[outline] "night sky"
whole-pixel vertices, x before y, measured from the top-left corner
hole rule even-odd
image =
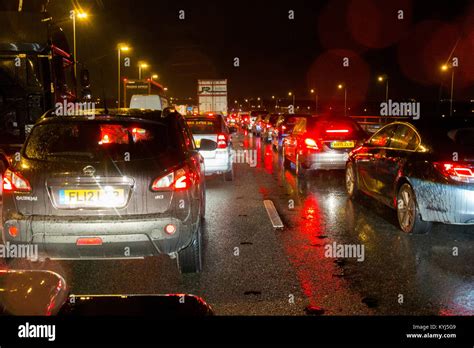
[[[455,77],[456,98],[467,100],[474,99],[474,3],[467,1],[430,2],[405,0],[395,1],[364,0],[360,1],[291,1],[274,3],[265,1],[167,1],[121,0],[74,1],[50,0],[49,11],[72,38],[72,26],[66,17],[69,9],[78,4],[91,15],[87,20],[77,24],[78,58],[90,69],[94,92],[99,93],[104,87],[111,98],[116,94],[117,69],[116,44],[124,41],[132,46],[132,67],[123,69],[123,77],[138,78],[137,61],[144,60],[152,66],[146,75],[157,73],[160,77],[159,81],[169,88],[169,95],[176,97],[195,97],[197,78],[227,78],[229,82],[229,95],[230,99],[258,97],[269,99],[272,94],[283,98],[290,90],[296,93],[297,99],[310,99],[309,89],[316,88],[323,103],[341,99],[341,93],[336,86],[341,82],[347,85],[350,105],[384,99],[385,85],[376,82],[377,75],[386,74],[389,78],[391,98],[436,101],[441,90],[441,95],[447,98],[451,73],[441,73],[440,65],[448,60],[452,52],[460,61]],[[178,10],[185,10],[185,20],[178,19]],[[234,56],[240,58],[240,67],[233,67]],[[349,67],[343,67],[341,60],[349,56]],[[288,19],[288,10],[294,10],[295,20]],[[397,10],[403,10],[403,20],[397,18]]]

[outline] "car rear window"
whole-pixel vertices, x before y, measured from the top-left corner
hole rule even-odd
[[[210,119],[211,120],[201,119],[188,119],[186,121],[190,129],[193,134],[216,134],[220,132],[221,131],[221,127],[219,121]]]
[[[131,122],[100,122],[89,121],[85,122],[52,123],[34,126],[25,148],[26,158],[51,161],[78,160],[100,160],[104,158],[111,158],[115,160],[124,160],[127,153],[131,160],[143,159],[157,157],[168,151],[179,148],[179,139],[171,129],[163,124],[154,124]]]

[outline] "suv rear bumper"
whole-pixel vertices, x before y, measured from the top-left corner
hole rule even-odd
[[[91,219],[36,217],[23,217],[4,221],[3,240],[12,244],[37,244],[40,256],[55,259],[139,258],[161,254],[168,254],[176,252],[188,246],[191,242],[195,225],[172,217],[159,215],[125,219],[123,217],[116,220],[110,218],[104,219]],[[77,245],[78,238],[101,238],[101,245]],[[176,226],[176,232],[170,235],[165,232],[165,227],[168,223]],[[16,226],[19,232],[16,238],[8,234],[9,226]]]

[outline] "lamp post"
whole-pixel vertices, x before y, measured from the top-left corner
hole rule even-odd
[[[121,88],[121,52],[126,52],[130,50],[130,47],[124,44],[119,44],[118,46],[117,44],[118,64],[118,87],[117,92],[118,96],[117,101],[118,99],[118,106],[120,109],[121,101],[121,92],[120,94]]]
[[[293,97],[292,100],[292,104],[294,108],[295,106],[295,95],[294,93],[290,91],[289,93],[288,91],[288,96],[292,96]]]
[[[386,82],[385,95],[385,102],[388,103],[389,84],[389,80],[387,75],[382,75],[378,77],[378,81],[381,82]]]
[[[449,64],[445,64],[441,66],[441,70],[444,71],[451,69],[451,79],[450,98],[450,116],[452,116],[453,108],[453,104],[454,86],[454,67],[452,64],[448,65]]]
[[[310,92],[311,94],[315,94],[315,112],[317,115],[318,111],[318,93],[316,93],[315,89],[311,89]]]
[[[347,88],[345,84],[339,84],[338,87],[338,89],[344,89],[344,116],[347,116]]]
[[[150,66],[146,63],[142,62],[143,63],[139,63],[138,68],[139,66],[139,80],[143,79],[142,78],[142,69],[145,69],[149,67]]]
[[[73,29],[73,45],[74,65],[74,76],[76,80],[77,78],[77,55],[76,34],[76,17],[80,19],[86,19],[88,15],[84,12],[82,12],[78,11],[74,9],[70,11],[70,18],[72,19]]]

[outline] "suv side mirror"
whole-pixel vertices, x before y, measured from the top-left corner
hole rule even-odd
[[[201,139],[199,150],[200,151],[213,151],[217,149],[218,144],[214,141],[207,139]]]

